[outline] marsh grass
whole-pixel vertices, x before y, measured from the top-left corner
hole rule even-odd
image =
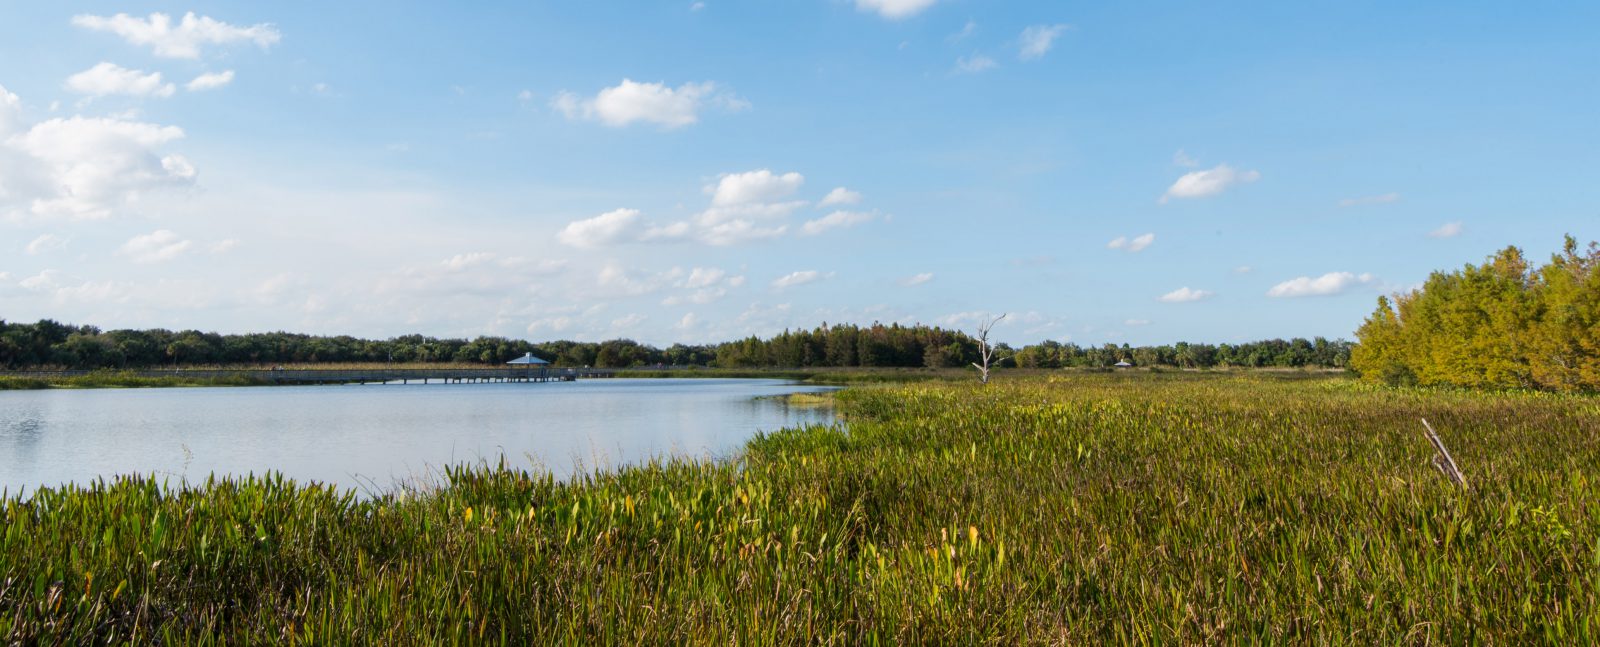
[[[1001,379],[984,389],[961,381],[858,387],[833,396],[852,422],[762,434],[734,462],[672,459],[558,480],[502,464],[449,468],[439,487],[366,496],[270,477],[171,487],[141,477],[47,490],[0,503],[0,636],[21,643],[114,641],[417,644],[461,643],[1049,643],[1592,644],[1600,639],[1600,400],[1568,396],[1401,391],[1330,379],[1147,373]],[[1458,490],[1434,471],[1418,418],[1433,421],[1474,486]]]
[[[213,377],[191,377],[178,375],[162,376],[144,376],[132,371],[105,370],[74,376],[45,378],[33,377],[20,377],[0,375],[0,390],[31,390],[57,388],[146,388],[214,386],[262,386],[272,384],[269,380],[252,378],[247,376]]]

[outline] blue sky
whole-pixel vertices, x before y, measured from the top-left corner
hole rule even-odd
[[[705,3],[478,3],[467,9],[430,3],[0,3],[0,318],[244,332],[276,329],[380,337],[402,334],[707,342],[829,322],[923,322],[969,329],[983,314],[1011,313],[995,334],[1016,344],[1055,339],[1086,343],[1228,342],[1287,336],[1349,337],[1381,294],[1418,285],[1430,271],[1478,261],[1508,243],[1544,258],[1569,234],[1598,239],[1600,42],[1592,36],[1600,8],[1590,4],[1384,3],[1082,3],[961,0],[803,0]]]

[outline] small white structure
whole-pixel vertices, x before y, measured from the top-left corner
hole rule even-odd
[[[1126,361],[1118,361],[1113,367],[1120,368],[1130,368],[1134,365]]]

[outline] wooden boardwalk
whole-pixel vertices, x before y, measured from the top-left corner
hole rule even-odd
[[[127,371],[133,376],[153,378],[225,379],[240,378],[275,384],[407,384],[414,382],[423,384],[500,383],[527,383],[573,381],[582,378],[611,378],[616,376],[615,370],[583,368],[518,368],[487,367],[469,368],[344,369],[157,369]],[[13,371],[0,372],[3,376],[47,379],[92,375],[94,371]]]

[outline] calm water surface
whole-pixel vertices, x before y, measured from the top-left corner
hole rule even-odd
[[[830,409],[790,407],[775,395],[832,390],[777,380],[691,379],[600,379],[548,384],[462,384],[14,391],[0,392],[0,487],[10,492],[135,472],[198,482],[211,473],[235,475],[276,471],[299,481],[314,480],[358,488],[387,490],[398,482],[437,475],[440,466],[502,457],[515,467],[545,466],[561,477],[590,467],[609,467],[667,454],[722,457],[737,451],[755,432],[834,420]]]

